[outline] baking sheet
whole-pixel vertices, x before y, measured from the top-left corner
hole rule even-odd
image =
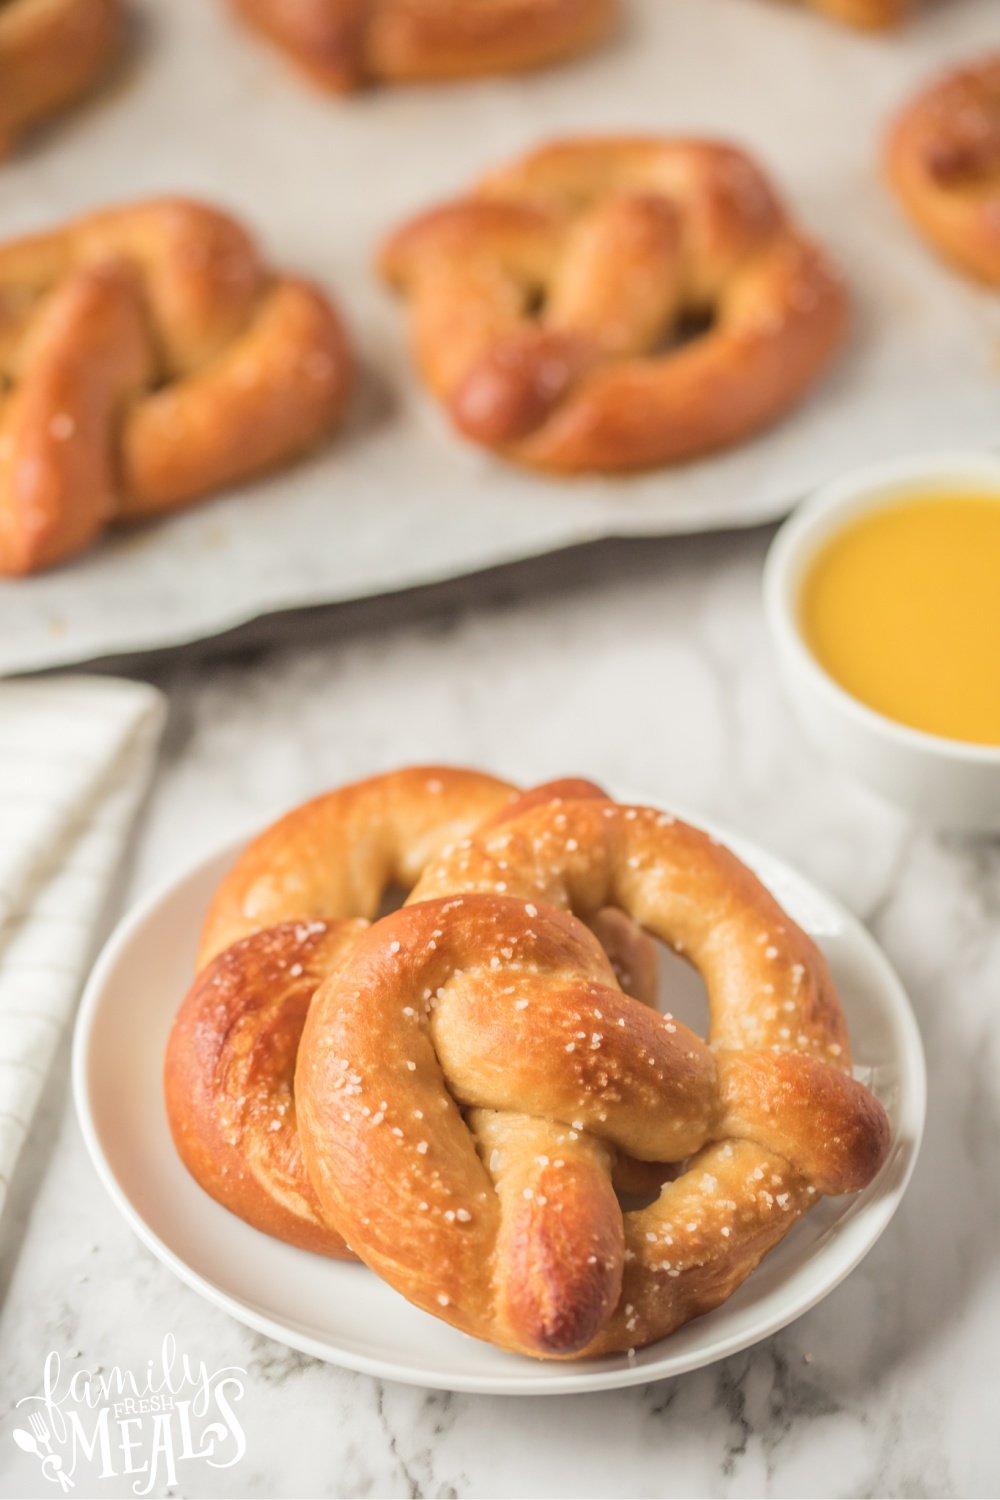
[[[304,88],[273,53],[236,27],[223,0],[146,0],[134,64],[118,85],[0,169],[0,230],[5,236],[46,226],[98,204],[168,191],[202,195],[229,207],[256,228],[276,263],[304,270],[335,290],[366,365],[366,383],[345,433],[327,451],[290,471],[134,531],[112,534],[90,553],[47,575],[0,585],[0,672],[23,671],[199,639],[270,611],[390,592],[598,538],[747,526],[779,517],[812,486],[849,466],[912,448],[1000,443],[1000,297],[977,290],[936,263],[900,219],[878,179],[876,144],[885,118],[916,84],[938,68],[1000,42],[998,0],[943,0],[902,36],[875,39],[842,31],[781,0],[630,0],[620,39],[601,53],[554,71],[515,80],[376,92],[343,103]],[[623,480],[550,481],[516,471],[455,439],[409,370],[401,308],[370,274],[372,248],[402,216],[463,188],[485,169],[553,134],[606,129],[727,135],[755,151],[785,189],[802,220],[836,255],[854,290],[856,315],[851,347],[817,395],[775,430],[731,453],[679,469]]]

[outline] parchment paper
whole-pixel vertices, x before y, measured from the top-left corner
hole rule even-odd
[[[937,263],[901,219],[879,180],[877,146],[884,120],[915,85],[937,69],[1000,42],[999,0],[943,0],[903,35],[874,39],[841,30],[782,0],[630,0],[621,38],[605,51],[557,70],[515,80],[376,92],[345,102],[327,100],[302,85],[270,50],[236,27],[223,0],[146,0],[135,61],[123,81],[0,168],[0,230],[5,236],[47,226],[98,204],[166,191],[201,195],[227,205],[255,226],[275,262],[315,275],[338,295],[366,364],[366,384],[346,433],[323,454],[283,474],[132,532],[117,533],[71,564],[31,580],[0,583],[0,672],[25,670],[198,639],[272,610],[394,591],[595,538],[746,526],[779,517],[814,485],[854,464],[916,448],[1000,443],[1000,297],[976,289]],[[809,227],[836,255],[854,290],[856,313],[852,345],[816,396],[771,433],[722,457],[625,481],[550,481],[523,474],[457,440],[414,378],[406,356],[402,309],[370,274],[373,247],[403,215],[462,189],[486,168],[553,134],[606,129],[693,132],[730,136],[759,154]]]

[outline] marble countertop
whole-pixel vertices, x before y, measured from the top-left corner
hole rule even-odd
[[[0,1228],[5,1299],[0,1326],[0,1493],[59,1493],[9,1441],[14,1400],[38,1388],[45,1353],[59,1350],[67,1368],[144,1367],[170,1332],[192,1357],[249,1371],[241,1413],[248,1451],[231,1470],[190,1461],[169,1493],[214,1496],[990,1496],[1000,1491],[997,1346],[1000,1341],[1000,1175],[995,1166],[1000,1110],[1000,841],[970,842],[928,833],[832,774],[801,739],[782,702],[758,598],[767,532],[589,549],[388,604],[307,615],[258,638],[131,666],[168,692],[171,714],[159,772],[114,911],[227,835],[326,785],[410,760],[469,762],[530,781],[573,771],[695,806],[746,831],[834,892],[868,923],[910,989],[931,1068],[929,1120],[922,1156],[902,1211],[861,1268],[823,1303],[781,1334],[734,1358],[670,1382],[582,1398],[506,1399],[428,1393],[329,1368],[253,1334],[201,1300],[142,1248],[105,1195],[88,1161],[69,1101],[65,1048]],[[132,1494],[131,1479],[94,1483],[96,1495]]]

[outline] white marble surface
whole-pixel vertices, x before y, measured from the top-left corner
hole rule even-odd
[[[824,1303],[777,1337],[719,1365],[669,1383],[583,1398],[497,1399],[425,1393],[328,1368],[253,1335],[191,1293],[137,1243],[97,1184],[72,1114],[63,1058],[0,1230],[5,1301],[0,1326],[0,1493],[59,1493],[10,1442],[14,1400],[37,1389],[45,1352],[57,1348],[71,1367],[143,1366],[169,1331],[195,1359],[247,1367],[247,1455],[229,1471],[188,1464],[175,1492],[213,1496],[350,1496],[996,1495],[1000,1486],[997,1343],[1000,1338],[1000,1177],[995,1166],[1000,1109],[1000,846],[931,835],[832,775],[800,739],[781,700],[760,612],[759,580],[767,533],[604,548],[386,606],[302,618],[280,644],[178,656],[145,669],[169,693],[172,713],[159,776],[118,906],[229,834],[330,783],[409,760],[439,758],[480,764],[527,780],[576,771],[693,804],[744,829],[830,888],[869,923],[908,985],[924,1035],[930,1069],[930,1116],[922,1159],[901,1214],[862,1267]],[[122,1477],[93,1493],[130,1494]]]

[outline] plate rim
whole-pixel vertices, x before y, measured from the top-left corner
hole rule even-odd
[[[902,1034],[904,1094],[912,1119],[907,1118],[905,1152],[891,1155],[880,1171],[896,1173],[880,1197],[865,1206],[865,1230],[826,1279],[762,1321],[751,1334],[734,1332],[680,1355],[667,1354],[652,1363],[609,1365],[608,1370],[573,1373],[572,1363],[525,1361],[524,1373],[468,1375],[431,1368],[422,1369],[330,1345],[300,1329],[266,1315],[195,1270],[150,1227],[119,1182],[102,1146],[91,1108],[88,1079],[89,1045],[104,993],[122,955],[146,921],[175,893],[215,864],[234,856],[261,827],[257,823],[249,833],[226,838],[157,882],[122,914],[102,947],[84,987],[74,1027],[71,1064],[73,1103],[89,1158],[114,1205],[142,1243],[188,1287],[250,1329],[322,1362],[370,1376],[425,1389],[507,1396],[587,1394],[639,1385],[686,1374],[756,1345],[792,1324],[836,1290],[876,1245],[898,1210],[919,1157],[926,1121],[927,1085],[926,1060],[919,1027],[906,990],[890,961],[862,920],[810,877],[726,823],[668,799],[662,799],[675,815],[719,839],[757,872],[755,855],[762,865],[819,895],[863,949],[865,961],[877,972],[880,987],[893,998],[892,1015]],[[626,793],[614,795],[621,802],[656,806],[658,802]],[[833,1234],[834,1243],[840,1238],[856,1219]]]

